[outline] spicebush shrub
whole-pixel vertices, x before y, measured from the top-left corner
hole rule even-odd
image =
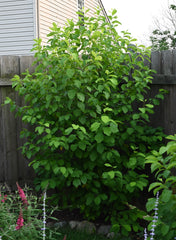
[[[62,207],[66,206],[79,207],[88,219],[95,219],[101,215],[116,223],[115,228],[126,236],[132,230],[137,232],[140,228],[136,220],[144,215],[137,209],[130,206],[134,199],[140,196],[140,192],[148,185],[147,176],[144,172],[145,155],[149,150],[157,148],[162,139],[162,133],[158,130],[148,126],[149,120],[149,114],[153,113],[154,104],[158,104],[158,99],[164,96],[160,93],[152,100],[146,100],[144,96],[149,88],[152,78],[152,72],[144,63],[144,58],[149,60],[150,52],[145,48],[132,45],[133,41],[129,33],[124,32],[119,35],[116,29],[119,25],[115,9],[109,17],[111,23],[107,22],[98,9],[95,17],[84,17],[84,23],[81,19],[76,23],[69,19],[63,30],[53,23],[47,46],[42,46],[40,39],[36,41],[34,48],[37,66],[33,74],[26,73],[23,79],[18,76],[13,77],[13,86],[25,100],[25,106],[17,106],[10,98],[6,99],[6,103],[11,104],[11,108],[16,110],[18,115],[22,116],[22,121],[33,126],[33,130],[25,129],[21,135],[27,139],[22,151],[27,157],[32,159],[31,164],[38,175],[38,183],[44,189],[49,182],[49,188],[57,189],[56,199]]]

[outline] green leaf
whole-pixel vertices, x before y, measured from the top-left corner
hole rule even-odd
[[[156,182],[151,184],[150,183],[149,190],[150,191],[153,189],[162,185],[162,183]]]
[[[127,132],[130,136],[134,131],[134,129],[132,128],[127,128]]]
[[[74,179],[73,181],[73,184],[76,188],[81,185],[81,183],[80,179],[76,178],[78,179]]]
[[[166,169],[168,170],[176,167],[176,162],[171,162],[173,163],[169,163]]]
[[[80,88],[81,86],[81,81],[77,80],[76,81],[75,79],[74,84],[77,88]]]
[[[153,172],[162,168],[162,165],[158,162],[154,163],[151,165],[151,171]]]
[[[103,127],[103,131],[105,135],[110,136],[111,134],[111,128],[107,127]]]
[[[136,186],[136,182],[130,182],[130,186],[132,187]]]
[[[73,124],[72,123],[72,128],[75,130],[79,129],[79,125]]]
[[[140,118],[139,114],[133,114],[133,120],[136,120]]]
[[[115,175],[119,178],[122,179],[122,173],[119,171],[115,171]]]
[[[136,166],[137,161],[136,157],[131,157],[129,160],[129,162],[128,167],[131,168],[134,166]]]
[[[170,146],[168,146],[168,151],[167,149],[168,154],[171,153],[175,153],[176,151],[176,143],[175,143]]]
[[[80,101],[84,102],[85,100],[85,95],[81,93],[77,93],[77,97]]]
[[[65,167],[61,167],[59,168],[61,173],[64,175],[66,174],[66,168]]]
[[[128,112],[128,108],[126,106],[122,106],[122,111],[126,114]]]
[[[131,226],[127,224],[124,224],[122,225],[125,229],[126,230],[129,232],[131,231]]]
[[[74,151],[77,149],[78,145],[76,144],[72,144],[71,146],[71,150]]]
[[[110,128],[112,133],[116,133],[119,132],[118,127],[118,125],[111,122],[110,124]]]
[[[60,169],[60,168],[56,166],[56,167],[53,168],[53,171],[55,175],[57,175]]]
[[[91,126],[91,128],[90,126],[91,131],[97,131],[100,126],[100,123],[98,122],[94,122]]]
[[[38,127],[37,128],[36,126],[35,131],[38,131],[39,134],[42,134],[44,131],[44,127],[40,126]]]
[[[85,184],[87,183],[87,179],[86,176],[82,175],[84,176],[81,176],[81,181],[84,185]]]
[[[167,151],[167,147],[164,147],[164,146],[160,148],[159,153],[161,155]]]
[[[27,151],[26,154],[26,155],[29,160],[32,156],[32,152],[31,151]]]
[[[42,189],[44,189],[48,186],[49,182],[49,179],[46,179],[42,181],[41,184]]]
[[[95,204],[98,205],[100,204],[101,200],[101,199],[98,195],[94,200]]]
[[[117,86],[118,82],[117,79],[113,78],[112,78],[110,79],[109,79],[114,86]]]
[[[71,127],[67,128],[65,131],[65,135],[68,135],[72,132],[73,128]]]
[[[75,73],[75,70],[73,69],[67,69],[66,74],[69,78],[72,78]]]
[[[84,151],[85,151],[86,147],[86,143],[82,141],[78,143],[79,148]]]
[[[102,110],[105,112],[107,111],[111,112],[114,111],[112,110],[114,109],[107,107],[106,108]]]
[[[97,155],[96,151],[92,151],[90,154],[90,159],[91,161],[95,161],[97,157]]]
[[[114,15],[118,12],[116,11],[118,10],[114,9],[113,8],[112,15]]]
[[[68,93],[69,100],[70,98],[71,100],[74,99],[75,95],[76,95],[76,91],[74,90],[69,90]]]
[[[111,167],[112,169],[112,165],[108,163],[103,164],[107,167]]]
[[[102,154],[104,152],[104,148],[105,149],[103,144],[99,143],[98,145],[97,143],[97,149],[98,153]]]
[[[111,121],[111,119],[107,116],[101,116],[101,119],[105,124]]]
[[[165,224],[163,226],[162,224],[161,231],[162,235],[165,236],[167,236],[165,235],[169,232],[170,226],[169,226]]]
[[[85,112],[85,104],[82,102],[78,102],[77,105],[79,109],[83,112]]]
[[[162,192],[161,196],[161,200],[164,202],[168,202],[170,199],[172,195],[172,190],[164,189]]]
[[[149,198],[147,202],[146,207],[147,211],[151,211],[155,208],[156,198]]]
[[[94,200],[94,196],[90,194],[87,196],[86,203],[86,205],[90,205],[93,201]]]
[[[97,142],[97,143],[101,143],[104,139],[104,135],[100,132],[96,134],[95,139]]]
[[[56,181],[54,179],[50,179],[49,184],[49,185],[53,190],[56,186]]]
[[[115,172],[114,171],[110,171],[108,172],[107,172],[110,178],[113,179],[115,176]]]

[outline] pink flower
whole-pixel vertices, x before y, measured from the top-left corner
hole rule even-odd
[[[4,203],[6,199],[7,201],[7,195],[4,195],[4,197],[5,198],[1,199],[2,200],[0,201]],[[0,196],[1,198],[1,193]]]
[[[27,204],[28,206],[29,204],[26,197],[24,192],[20,186],[19,185],[17,181],[16,184],[17,185],[19,194],[23,203],[24,206],[25,204],[27,208]]]
[[[19,217],[18,218],[17,223],[16,230],[20,230],[18,229],[23,228],[21,227],[25,225],[23,223],[24,221],[22,211],[22,209],[20,209]]]
[[[63,239],[64,240],[66,240],[67,235],[65,235]]]

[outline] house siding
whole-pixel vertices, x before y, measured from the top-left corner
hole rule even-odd
[[[39,33],[40,37],[45,45],[48,39],[46,35],[50,32],[50,29],[48,28],[52,27],[52,23],[54,22],[58,24],[59,27],[63,27],[68,19],[74,19],[75,22],[77,19],[77,14],[76,16],[77,8],[77,0],[61,0],[63,1],[57,0],[40,0],[39,3],[39,27],[40,25]]]
[[[0,55],[31,55],[35,54],[30,50],[33,48],[34,40],[35,38],[40,37],[42,40],[43,44],[46,44],[48,40],[47,35],[51,32],[52,23],[55,22],[60,28],[64,27],[68,19],[73,19],[76,23],[78,19],[77,10],[78,12],[78,0],[0,0]],[[84,0],[84,10],[90,9],[91,10],[85,15],[90,17],[94,15],[96,9],[99,4],[99,0]]]
[[[85,0],[85,5],[84,3],[85,7],[85,12],[88,8],[89,10],[87,14],[88,17],[96,16],[95,15],[96,10],[99,5],[98,0]]]
[[[36,22],[35,15],[36,11],[35,0],[0,0],[0,55],[31,55],[31,50],[34,43],[33,39],[37,37],[36,30]]]
[[[39,0],[39,35],[43,42],[43,44],[46,44],[48,39],[46,34],[49,34],[50,30],[49,28],[52,27],[52,23],[55,22],[60,27],[64,27],[65,23],[66,23],[67,19],[73,19],[76,23],[78,19],[78,16],[76,12],[78,12],[78,0],[49,0]],[[99,4],[98,0],[84,0],[84,8],[86,12],[87,8],[91,10],[85,15],[90,17],[94,15],[96,9],[99,5]]]

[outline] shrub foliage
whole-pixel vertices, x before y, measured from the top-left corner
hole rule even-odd
[[[126,32],[118,33],[116,28],[119,24],[115,9],[109,17],[111,22],[107,22],[98,9],[96,16],[91,18],[85,17],[83,23],[81,19],[76,23],[69,19],[63,30],[54,23],[49,36],[50,38],[46,46],[42,46],[41,40],[36,40],[34,47],[37,66],[33,74],[26,73],[23,79],[18,76],[13,77],[13,86],[25,100],[25,106],[17,106],[10,98],[6,99],[6,104],[10,103],[12,108],[16,110],[24,122],[33,126],[31,130],[25,128],[21,135],[27,139],[22,149],[23,153],[31,160],[31,164],[35,170],[42,188],[45,188],[48,183],[50,188],[56,188],[58,192],[57,199],[61,206],[68,206],[79,207],[89,219],[94,219],[101,215],[111,218],[111,222],[116,222],[116,230],[121,229],[125,236],[132,230],[136,231],[140,229],[135,219],[142,216],[141,212],[131,206],[135,197],[148,185],[147,176],[144,172],[145,155],[151,148],[155,148],[162,139],[161,132],[148,126],[149,120],[149,114],[153,113],[154,104],[158,104],[158,98],[163,97],[160,93],[154,100],[146,100],[144,96],[149,87],[152,77],[152,72],[144,63],[144,59],[149,60],[150,52],[142,47],[137,47],[132,44],[135,40]]]

